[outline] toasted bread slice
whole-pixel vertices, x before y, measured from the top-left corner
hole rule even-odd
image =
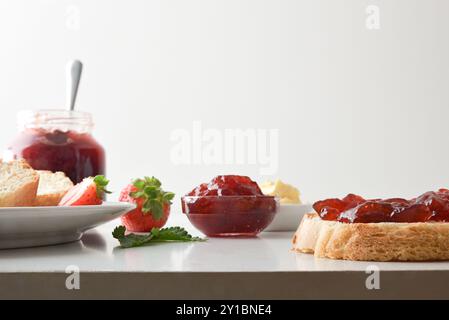
[[[22,160],[15,160],[8,162],[3,162],[0,158],[0,207],[32,206],[35,201],[39,180],[39,176],[37,172],[30,167],[26,161]]]
[[[35,206],[55,206],[59,203],[62,198],[73,185],[72,181],[62,172],[58,172],[54,173],[50,171],[37,170],[40,177],[35,204]]]
[[[323,220],[316,214],[307,214],[303,218],[293,238],[293,250],[304,253],[313,253],[317,257],[336,259],[374,261],[422,261],[449,260],[449,223],[441,222],[411,223],[357,223],[349,224]]]

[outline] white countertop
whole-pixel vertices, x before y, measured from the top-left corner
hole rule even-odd
[[[324,259],[316,259],[311,255],[290,252],[292,232],[262,232],[258,238],[237,239],[211,238],[205,242],[183,243],[158,243],[136,248],[121,249],[111,233],[120,221],[116,220],[87,232],[81,241],[54,246],[20,249],[0,250],[0,299],[20,298],[39,299],[129,299],[335,299],[353,298],[362,299],[420,298],[449,299],[449,262],[403,263],[384,263],[343,261]],[[367,267],[379,267],[381,290],[368,290],[366,284],[369,275]],[[70,266],[79,268],[80,290],[68,290],[65,283],[70,275],[65,269]],[[183,215],[171,217],[169,225],[184,225],[192,234],[201,235],[189,225]]]
[[[118,241],[112,237],[111,232],[120,222],[116,220],[88,232],[84,236],[81,241],[77,242],[53,246],[21,249],[0,250],[0,273],[16,272],[65,272],[67,266],[72,265],[78,266],[81,272],[302,272],[337,271],[365,271],[368,266],[376,265],[382,271],[431,270],[449,270],[449,262],[403,263],[395,262],[387,263],[343,261],[324,259],[315,259],[312,255],[290,252],[292,232],[262,232],[258,238],[236,239],[210,238],[205,242],[183,243],[158,243],[143,247],[124,249],[118,248]],[[194,229],[185,224],[192,234],[201,235]]]

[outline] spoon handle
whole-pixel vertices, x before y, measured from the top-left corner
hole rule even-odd
[[[68,110],[73,111],[75,107],[75,103],[77,95],[78,89],[83,67],[82,63],[78,60],[72,60],[67,63],[66,69],[66,100],[67,98],[66,105]]]

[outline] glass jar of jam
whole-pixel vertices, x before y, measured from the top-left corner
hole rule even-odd
[[[77,111],[55,110],[41,110],[35,111],[28,110],[18,113],[18,121],[19,133],[9,145],[5,157],[24,159],[36,170],[62,171],[75,183],[80,182],[83,178],[100,174],[105,174],[105,152],[103,148],[94,138],[91,134],[93,127],[92,117],[90,113]]]

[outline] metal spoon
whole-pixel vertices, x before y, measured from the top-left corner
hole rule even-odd
[[[82,63],[78,60],[72,60],[67,63],[66,70],[66,108],[71,111],[73,111],[75,107],[75,103],[83,67]]]

